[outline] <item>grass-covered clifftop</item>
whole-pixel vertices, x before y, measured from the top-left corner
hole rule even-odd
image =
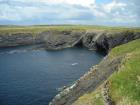
[[[77,30],[81,31],[86,30],[84,31],[89,30],[99,30],[114,31],[123,31],[127,30],[140,32],[140,28],[135,28],[119,27],[114,27],[104,26],[100,26],[84,25],[44,25],[28,26],[7,26],[1,25],[0,28],[0,34],[1,32],[0,36],[3,33],[11,33],[12,36],[12,33],[32,33],[32,35],[36,35],[41,32],[46,31],[68,31],[75,30],[79,31]]]
[[[111,51],[108,56],[112,59],[119,56],[124,56],[122,63],[119,65],[118,70],[111,75],[107,80],[109,90],[107,94],[111,99],[115,105],[140,105],[140,39],[133,41],[123,45],[117,47],[111,50]],[[73,105],[104,105],[105,101],[106,102],[104,98],[105,98],[103,90],[104,86],[104,84],[100,85],[95,91],[85,94],[82,96],[76,101],[75,101]]]

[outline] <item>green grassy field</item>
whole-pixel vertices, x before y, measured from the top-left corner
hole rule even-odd
[[[8,33],[26,33],[24,32],[29,33],[33,33],[33,35],[34,35],[41,32],[46,31],[69,31],[74,30],[79,31],[94,30],[99,30],[114,31],[126,31],[124,30],[136,31],[140,32],[140,28],[131,28],[121,27],[117,27],[101,26],[85,25],[44,25],[28,26],[7,26],[1,25],[0,28],[0,32],[1,34]]]
[[[112,99],[115,103],[117,105],[140,105],[140,39],[138,39],[123,45],[113,48],[109,54],[109,55],[110,58],[114,58],[121,55],[121,56],[124,55],[125,57],[123,62],[119,68],[118,72],[113,73],[108,79],[109,83],[109,93]],[[75,105],[104,105],[103,101],[102,92],[101,86],[94,91],[88,94],[86,94],[80,97],[74,104]]]
[[[126,57],[124,62],[121,66],[119,70],[119,72],[115,73],[111,76],[109,80],[110,82],[110,94],[112,98],[116,103],[116,104],[121,105],[140,105],[140,40],[136,40],[136,41],[131,42],[127,44],[117,47],[111,51],[111,56],[116,56],[120,55],[125,54]]]

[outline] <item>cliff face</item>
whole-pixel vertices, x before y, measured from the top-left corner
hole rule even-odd
[[[113,31],[101,31],[103,30],[95,31],[75,31],[77,30],[69,31],[56,31],[52,30],[54,31],[45,31],[38,33],[36,34],[38,35],[33,35],[33,33],[22,32],[20,33],[11,33],[13,34],[7,33],[9,32],[2,34],[1,32],[0,35],[0,47],[16,46],[21,45],[36,44],[40,43],[44,43],[46,49],[51,50],[56,50],[65,48],[72,47],[79,44],[91,50],[102,50],[107,52],[114,47],[121,44],[126,43],[132,40],[140,38],[140,32],[128,31],[123,31],[119,32]]]
[[[140,38],[140,32],[126,31],[116,32],[118,31],[108,31],[110,32],[100,30],[98,31],[84,31],[80,32],[74,31],[67,31],[57,32],[53,31],[40,33],[44,36],[45,40],[45,43],[46,49],[52,50],[56,50],[65,48],[72,47],[79,44],[85,47],[86,47],[91,50],[99,50],[108,52],[109,51],[116,46],[123,44],[136,39]]]
[[[7,33],[3,33],[5,34],[0,33],[0,47],[5,47],[16,46],[23,45],[36,44],[43,43],[45,45],[46,49],[51,50],[56,50],[65,48],[72,47],[79,43],[83,37],[83,36],[85,32],[83,31],[78,32],[80,31],[45,31],[43,32],[37,33],[37,35],[33,35],[33,33],[28,33],[24,32],[23,34],[23,32],[19,33],[11,33],[13,34]]]
[[[107,52],[109,51],[116,46],[126,43],[135,39],[136,39],[140,38],[140,32],[127,31],[117,32],[116,31],[112,32],[107,32],[103,31],[105,32],[101,31],[103,32],[99,31],[101,32],[88,32],[83,38],[83,45],[88,48],[94,50],[94,49],[97,50],[102,50]]]
[[[59,32],[53,31],[55,32],[51,31],[53,32],[45,32],[42,34],[46,35],[46,41],[45,43],[46,49],[52,50],[56,50],[66,48],[72,47],[78,44],[79,42],[80,44],[80,42],[83,37],[84,33],[85,34],[84,30],[83,32],[71,31],[65,31]]]
[[[46,37],[41,34],[37,35],[38,36],[33,36],[32,33],[15,33],[11,34],[7,33],[3,34],[0,33],[0,47],[8,47],[12,46],[27,45],[33,44],[44,43],[45,42],[44,37]]]

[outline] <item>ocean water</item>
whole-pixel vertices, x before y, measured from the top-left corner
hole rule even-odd
[[[71,84],[86,72],[87,72],[92,65],[95,65],[99,63],[104,56],[104,54],[102,54],[92,51],[87,50],[86,48],[81,47],[77,47],[56,51],[46,51],[46,50],[42,48],[38,48],[37,46],[21,46],[23,47],[1,48],[0,49],[0,105],[47,105],[58,92],[58,89],[64,86],[67,86]]]

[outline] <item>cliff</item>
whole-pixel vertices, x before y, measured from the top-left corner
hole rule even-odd
[[[113,31],[93,31],[89,32],[84,36],[83,41],[83,45],[88,48],[91,49],[99,50],[108,52],[109,51],[116,46],[123,44],[136,39],[140,38],[140,32],[136,32],[132,30],[128,30],[120,31],[117,30]]]

